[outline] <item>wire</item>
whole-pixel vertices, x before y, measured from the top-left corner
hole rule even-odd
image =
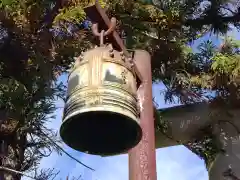
[[[59,145],[55,142],[43,132],[41,131],[42,134],[48,139],[56,146],[65,154],[69,157],[77,162],[87,168],[93,171],[96,171],[94,169],[81,162],[81,161],[77,159],[67,152]]]
[[[86,165],[71,155],[67,152],[60,146],[56,143],[44,133],[41,131],[42,134],[46,137],[56,146],[64,153],[69,157],[85,167],[93,171],[95,171],[94,169]],[[0,165],[0,170],[3,170],[11,172],[16,174],[20,174],[29,178],[34,179],[32,180],[37,180],[37,179],[20,171],[19,171],[9,168],[1,166]]]
[[[16,174],[20,174],[27,177],[32,179],[37,180],[37,179],[24,173],[20,171],[19,171],[9,168],[1,166],[0,165],[0,170],[3,170],[15,173]]]

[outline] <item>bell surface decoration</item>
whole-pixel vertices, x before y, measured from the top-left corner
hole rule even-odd
[[[69,75],[67,97],[64,110],[63,122],[60,131],[60,135],[65,143],[74,149],[79,151],[97,155],[112,155],[126,152],[138,144],[142,136],[142,130],[139,123],[139,113],[137,105],[137,78],[133,70],[129,64],[124,61],[124,56],[119,52],[112,49],[111,45],[106,45],[97,47],[86,52],[78,60]]]

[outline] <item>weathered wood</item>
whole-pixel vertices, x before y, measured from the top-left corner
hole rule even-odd
[[[92,23],[98,23],[98,26],[99,30],[106,30],[106,32],[109,27],[110,29],[110,20],[107,15],[105,11],[100,5],[97,0],[96,3],[94,5],[84,8],[85,13]],[[134,55],[130,53],[129,53],[126,48],[123,41],[120,37],[118,33],[116,31],[112,31],[114,32],[109,35],[108,35],[106,40],[105,41],[106,43],[110,42],[115,50],[120,51],[122,51],[126,57],[131,57]],[[142,81],[142,76],[137,67],[135,66],[134,65],[134,69],[138,77],[137,83],[140,84]]]
[[[84,10],[87,16],[93,24],[94,23],[98,23],[98,28],[101,30],[107,30],[110,26],[110,20],[106,14],[105,10],[102,8],[98,2],[97,1],[94,5],[87,7]],[[124,51],[124,53],[128,54],[128,53],[124,45],[122,40],[119,35],[115,30],[113,33],[108,36],[108,39],[106,39],[106,42],[111,42],[112,45],[114,49],[120,51]]]
[[[151,62],[151,58],[150,54],[146,51],[140,50],[136,50],[136,54],[135,59],[137,67],[142,75],[143,79],[142,83],[138,90],[138,96],[140,107],[140,124],[142,128],[143,135],[141,140],[139,144],[135,147],[129,151],[129,180],[157,180],[156,163],[155,139],[154,118],[153,106],[152,97],[152,83]]]

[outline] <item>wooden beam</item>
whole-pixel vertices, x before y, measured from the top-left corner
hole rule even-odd
[[[92,23],[98,23],[98,26],[99,30],[107,30],[110,26],[110,20],[107,15],[105,11],[100,5],[97,0],[96,3],[94,5],[84,8],[85,13]],[[114,49],[118,51],[122,51],[126,57],[131,57],[132,55],[132,54],[128,52],[125,46],[123,41],[120,37],[118,33],[115,31],[113,31],[113,33],[109,35],[105,42],[110,43],[111,43]],[[136,83],[140,84],[142,81],[142,76],[137,68],[135,64],[134,65],[134,70],[137,75],[138,79],[138,82]]]
[[[100,5],[97,0],[96,3],[93,5],[85,8],[84,10],[87,16],[93,24],[94,23],[98,23],[98,26],[99,30],[107,30],[110,26],[110,20],[107,15],[105,11]],[[108,36],[107,42],[111,42],[115,50],[119,51],[123,51],[125,55],[130,56],[130,55],[127,51],[122,40],[119,35],[115,30],[111,35]]]

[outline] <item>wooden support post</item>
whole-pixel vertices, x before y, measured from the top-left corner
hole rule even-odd
[[[135,53],[135,57],[136,65],[140,72],[143,78],[142,84],[138,90],[138,94],[140,101],[141,112],[140,115],[140,123],[143,131],[143,135],[142,139],[138,145],[129,152],[129,180],[157,180],[156,163],[155,142],[155,138],[154,117],[153,112],[152,89],[152,84],[151,63],[151,59],[149,53],[138,49]]]
[[[143,108],[141,112],[141,126],[143,130],[143,137],[140,143],[134,148],[129,152],[129,180],[157,180],[156,171],[156,166],[155,143],[155,134],[153,113],[152,90],[151,59],[149,53],[145,51],[140,50],[135,52],[135,64],[134,68],[139,80],[137,84],[141,84],[138,94],[143,96],[141,103]],[[107,16],[105,10],[103,10],[97,1],[95,5],[85,8],[85,11],[89,19],[94,23],[98,23],[99,29],[107,30],[110,26],[110,20]],[[115,31],[108,37],[108,41],[112,44],[114,49],[122,52],[128,57],[130,56],[124,45],[122,40],[116,31]]]

